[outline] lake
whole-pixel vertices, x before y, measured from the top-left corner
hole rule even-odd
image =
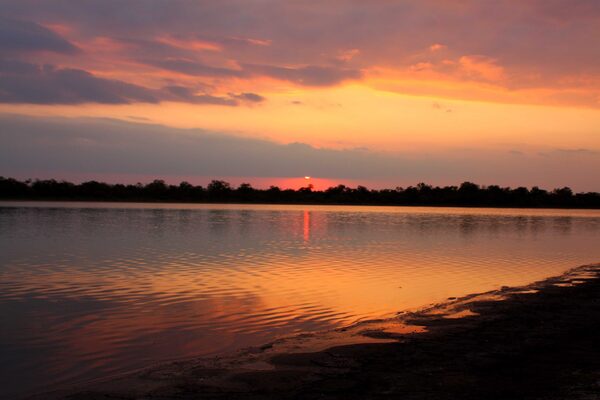
[[[281,336],[331,329],[367,319],[389,316],[401,310],[417,308],[455,296],[533,282],[583,264],[600,261],[600,211],[328,206],[0,202],[0,397],[11,398],[64,384],[105,377],[166,360],[227,353],[248,346],[262,344]]]

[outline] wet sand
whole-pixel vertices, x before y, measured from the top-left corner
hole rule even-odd
[[[365,399],[379,398],[426,399],[600,399],[600,263],[577,268],[563,275],[526,286],[467,296],[413,312],[404,313],[388,320],[371,321],[335,331],[287,338],[256,348],[247,349],[231,356],[180,361],[148,368],[141,371],[68,390],[38,395],[34,399]]]

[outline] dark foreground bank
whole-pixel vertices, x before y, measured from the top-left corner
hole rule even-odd
[[[579,268],[567,274],[522,288],[506,288],[500,291],[457,299],[416,313],[404,314],[393,320],[373,322],[333,333],[329,340],[356,342],[359,337],[370,343],[340,345],[317,351],[301,351],[307,347],[317,348],[327,342],[315,343],[301,337],[249,350],[231,358],[185,361],[148,369],[135,374],[89,385],[84,389],[43,395],[35,398],[94,399],[378,399],[385,398],[430,399],[600,399],[600,264]],[[415,325],[427,327],[425,333],[412,333]]]

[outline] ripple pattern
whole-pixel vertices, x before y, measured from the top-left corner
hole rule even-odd
[[[329,329],[470,293],[491,290],[501,286],[523,284],[557,274],[577,265],[600,261],[600,212],[513,210],[476,210],[357,207],[243,206],[60,204],[47,205],[3,204],[0,209],[0,393],[8,399],[23,394],[23,386],[35,391],[53,385],[106,376],[165,360],[222,353],[294,333]]]

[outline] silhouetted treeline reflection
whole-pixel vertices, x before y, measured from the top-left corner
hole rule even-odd
[[[374,190],[361,186],[355,188],[339,185],[322,191],[313,189],[311,185],[295,190],[272,186],[268,189],[257,189],[245,182],[235,189],[227,182],[215,179],[205,187],[182,182],[178,185],[170,185],[159,179],[145,185],[140,183],[134,185],[110,184],[94,181],[77,184],[65,181],[49,180],[33,180],[21,181],[11,178],[0,177],[0,198],[7,199],[52,200],[127,201],[245,203],[322,204],[424,205],[441,206],[527,207],[592,208],[600,208],[600,192],[575,193],[568,187],[558,188],[550,191],[534,187],[530,189],[523,187],[513,188],[494,185],[482,186],[467,181],[458,186],[435,187],[424,183],[404,188]]]

